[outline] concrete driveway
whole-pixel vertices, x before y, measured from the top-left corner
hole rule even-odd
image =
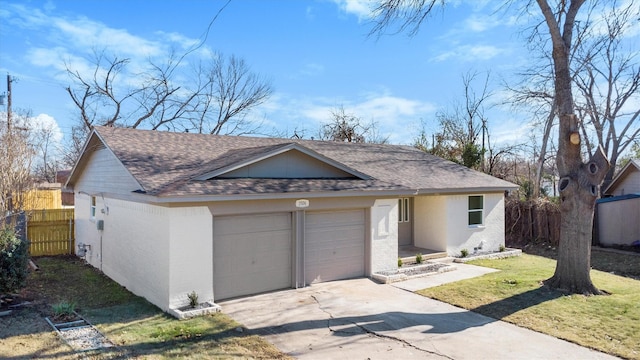
[[[231,300],[220,303],[224,312],[247,327],[249,333],[261,335],[287,354],[300,359],[405,359],[410,358],[433,359],[614,359],[615,357],[587,349],[571,343],[487,317],[418,295],[391,285],[378,284],[368,279],[355,279],[323,283],[296,290],[288,290]]]

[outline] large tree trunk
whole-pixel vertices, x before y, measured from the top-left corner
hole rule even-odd
[[[586,165],[582,160],[579,121],[574,112],[574,104],[572,94],[572,82],[569,65],[569,58],[575,17],[584,0],[573,0],[562,12],[566,11],[564,24],[559,24],[553,12],[545,0],[537,0],[549,29],[553,46],[555,96],[559,119],[559,130],[557,164],[560,180],[559,185],[561,217],[560,242],[556,269],[553,277],[545,281],[545,285],[573,293],[592,294],[601,294],[593,284],[590,277],[591,240],[595,202],[598,194],[598,188],[609,168],[609,163],[601,147]]]
[[[560,242],[556,269],[553,277],[545,281],[545,285],[573,293],[592,294],[598,294],[602,293],[593,285],[590,276],[591,244],[595,201],[598,194],[598,186],[609,168],[609,164],[601,147],[586,165],[580,164],[577,170],[573,169],[559,169],[561,176],[559,186],[561,201],[560,206],[561,214]]]

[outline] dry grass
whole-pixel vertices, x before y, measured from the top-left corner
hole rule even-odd
[[[236,331],[240,325],[222,313],[193,319],[179,321],[165,314],[143,299],[132,294],[91,267],[72,257],[48,257],[35,260],[42,270],[30,274],[27,286],[20,295],[32,301],[32,305],[25,307],[9,316],[0,317],[0,358],[7,359],[81,359],[141,358],[148,359],[186,358],[194,359],[229,358],[283,359],[288,357],[259,337]],[[63,301],[77,302],[77,311],[90,321],[118,347],[80,354],[75,353],[59,339],[43,318],[51,315],[51,305]]]
[[[612,294],[604,296],[567,295],[541,286],[541,281],[550,277],[555,269],[555,260],[524,254],[522,257],[494,260],[484,260],[472,262],[472,264],[503,270],[476,278],[419,291],[420,294],[459,306],[485,315],[544,333],[604,352],[629,359],[640,359],[640,287],[640,281],[599,271],[592,271],[592,278],[596,286]]]

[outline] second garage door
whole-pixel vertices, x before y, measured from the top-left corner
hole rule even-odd
[[[365,252],[365,213],[363,209],[350,210],[319,212],[307,212],[305,223],[305,282],[309,284],[313,283],[364,276]]]
[[[214,289],[214,296],[216,300],[291,287],[291,240],[291,213],[278,213],[276,214],[267,214],[215,217],[213,233]]]

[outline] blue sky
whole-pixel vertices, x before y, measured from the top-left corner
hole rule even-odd
[[[516,18],[494,8],[499,2],[464,0],[453,1],[445,10],[436,12],[415,38],[403,34],[373,38],[366,37],[370,29],[366,0],[232,0],[212,26],[205,43],[194,56],[206,57],[215,51],[244,58],[254,71],[271,80],[275,91],[271,99],[252,115],[264,121],[266,127],[291,135],[294,130],[304,131],[307,137],[315,135],[322,122],[330,119],[330,111],[339,106],[366,121],[376,121],[380,134],[399,144],[411,143],[423,120],[431,130],[435,129],[435,113],[448,107],[462,95],[462,75],[468,71],[491,72],[491,85],[495,92],[494,102],[500,102],[503,97],[499,85],[527,63],[527,53],[520,33],[527,18]],[[226,1],[215,0],[159,1],[125,0],[95,1],[70,0],[66,1],[0,1],[0,94],[6,91],[6,72],[17,79],[12,85],[14,108],[30,109],[38,121],[57,124],[62,134],[68,135],[77,118],[77,111],[64,89],[71,83],[65,71],[65,62],[84,74],[91,69],[90,56],[95,49],[124,58],[130,58],[133,65],[165,57],[170,50],[184,51],[200,41],[211,20]],[[510,112],[508,108],[495,108],[490,111],[489,123],[494,141],[526,142],[527,119]]]

